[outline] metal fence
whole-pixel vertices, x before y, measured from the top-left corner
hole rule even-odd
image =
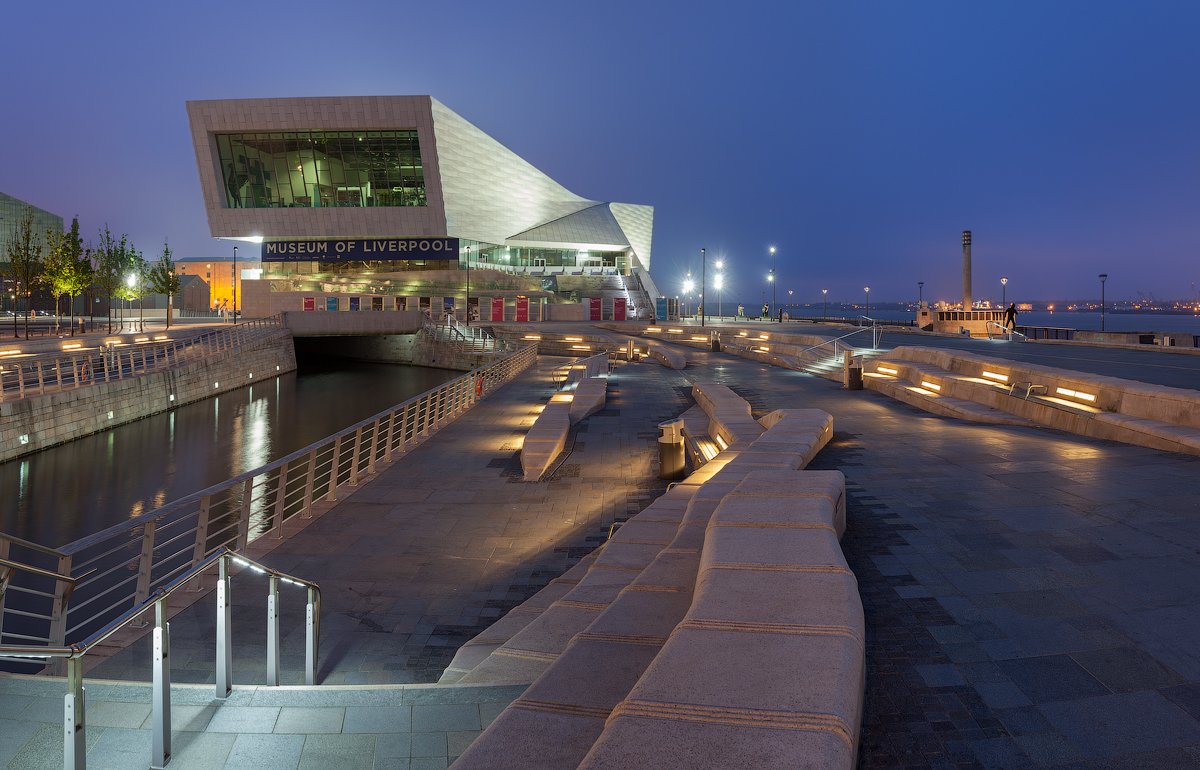
[[[75,352],[54,353],[15,358],[6,353],[5,346],[0,342],[0,402],[13,400],[124,379],[170,368],[241,347],[249,342],[261,339],[264,331],[275,331],[283,328],[280,315],[203,333],[178,340],[169,340],[166,334],[136,336],[131,344],[110,344],[94,350],[79,350]]]
[[[74,586],[54,579],[21,573],[11,575],[9,602],[0,606],[0,640],[63,645],[66,639],[88,634],[122,611],[145,601],[153,592],[224,546],[241,552],[249,541],[264,536],[282,537],[283,523],[295,517],[308,518],[316,504],[336,501],[340,493],[374,474],[378,465],[404,455],[489,393],[535,363],[536,347],[531,345],[486,367],[472,371],[273,462],[62,547],[50,550],[0,533],[0,556],[74,578]]]

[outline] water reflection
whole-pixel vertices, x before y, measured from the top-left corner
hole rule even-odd
[[[48,545],[62,544],[267,463],[457,376],[456,372],[415,367],[340,361],[333,365],[307,364],[300,374],[293,373],[91,436],[0,466],[0,531]]]

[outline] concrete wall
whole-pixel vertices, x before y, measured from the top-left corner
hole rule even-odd
[[[302,355],[306,353],[378,363],[406,364],[461,371],[466,371],[495,362],[495,355],[459,351],[454,345],[438,342],[420,333],[400,335],[301,337],[297,347]]]
[[[394,311],[387,312],[283,312],[283,324],[297,337],[359,335],[394,335],[415,333],[422,328],[423,316],[419,311]]]
[[[0,462],[8,460],[164,411],[271,378],[297,368],[291,334],[281,329],[249,345],[170,370],[0,404]]]

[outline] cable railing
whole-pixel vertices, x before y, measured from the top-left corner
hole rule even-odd
[[[77,350],[59,353],[23,355],[19,349],[0,343],[0,401],[10,401],[134,377],[171,368],[239,348],[262,337],[264,332],[282,330],[282,318],[277,315],[173,340],[166,333],[135,335],[131,343],[108,343],[98,348],[85,350],[83,340],[67,344],[78,345]]]
[[[15,544],[26,562],[78,580],[72,588],[21,578],[31,591],[0,613],[0,637],[63,645],[63,639],[89,633],[129,607],[141,605],[157,588],[168,584],[222,548],[241,553],[249,541],[266,536],[282,537],[285,522],[310,518],[316,506],[333,502],[377,472],[379,465],[399,459],[484,397],[525,370],[536,361],[536,346],[530,345],[485,367],[476,369],[275,461],[57,549],[44,548],[0,533],[0,550]]]
[[[230,598],[230,565],[234,564],[267,576],[267,683],[272,686],[280,685],[280,583],[305,588],[305,684],[317,684],[317,671],[321,599],[320,587],[315,583],[280,572],[221,547],[168,582],[158,587],[153,593],[76,644],[51,646],[29,645],[0,645],[0,657],[65,661],[67,691],[63,710],[64,770],[86,770],[86,703],[84,695],[84,657],[119,631],[138,624],[143,616],[153,608],[154,620],[152,652],[151,716],[152,744],[149,767],[164,768],[171,759],[172,748],[170,676],[169,596],[217,565],[215,657],[215,696],[225,700],[233,690],[232,609]]]

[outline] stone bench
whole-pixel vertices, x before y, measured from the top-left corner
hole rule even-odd
[[[705,536],[695,593],[687,613],[629,693],[612,711],[600,736],[580,765],[586,768],[667,767],[709,768],[754,767],[852,768],[856,762],[865,676],[863,615],[856,582],[839,548],[839,508],[844,509],[844,480],[839,471],[758,471],[749,473],[717,506]]]
[[[551,400],[544,408],[526,434],[520,453],[521,463],[525,481],[538,481],[554,460],[564,449],[570,426],[570,402]]]
[[[686,364],[686,357],[683,352],[665,345],[660,344],[650,340],[645,341],[648,348],[649,355],[667,368],[680,370],[685,368]]]
[[[573,393],[573,398],[570,404],[569,415],[571,424],[576,423],[604,407],[606,399],[607,379],[603,377],[591,377],[579,381]]]
[[[752,417],[750,405],[743,399],[726,386],[712,383],[697,383],[693,385],[692,393],[698,405],[702,407],[710,419],[709,433],[712,437],[721,439],[729,447],[748,443],[762,434],[765,428]]]

